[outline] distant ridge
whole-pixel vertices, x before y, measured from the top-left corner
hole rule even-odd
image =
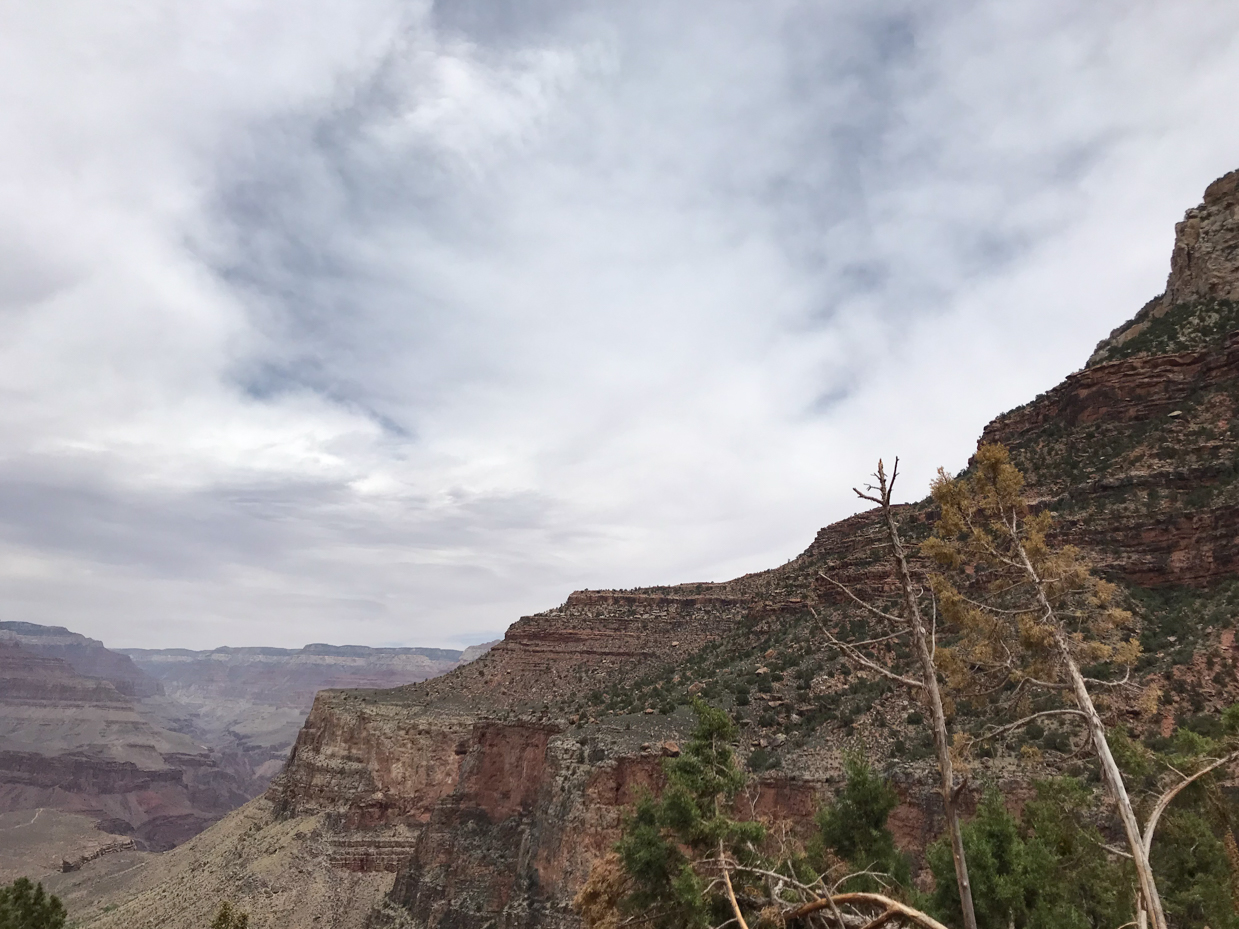
[[[208,658],[215,655],[222,656],[288,658],[303,655],[318,655],[336,657],[370,658],[384,656],[416,655],[436,661],[455,661],[461,659],[464,651],[452,649],[412,647],[374,647],[354,645],[333,645],[322,643],[312,643],[298,649],[258,646],[240,647],[222,646],[206,650],[195,650],[179,648],[155,649],[127,648],[114,650],[137,660],[151,660],[161,657],[190,658]]]

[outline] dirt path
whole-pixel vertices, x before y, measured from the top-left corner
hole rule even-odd
[[[7,828],[12,829],[27,827],[33,825],[43,811],[43,808],[38,808],[32,818],[29,822],[15,825]]]

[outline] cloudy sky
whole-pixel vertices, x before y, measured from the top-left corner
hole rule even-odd
[[[0,5],[0,618],[66,625],[117,646],[293,645],[312,641],[459,646],[498,635],[516,617],[558,604],[571,589],[722,579],[778,564],[805,548],[818,527],[857,509],[850,491],[880,456],[903,455],[905,496],[920,497],[935,466],[961,467],[985,422],[1081,366],[1094,344],[1163,287],[1175,222],[1215,177],[1239,165],[1239,6],[1231,0],[1000,0],[757,2],[490,0],[12,1]]]

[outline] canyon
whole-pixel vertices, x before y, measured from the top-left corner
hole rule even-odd
[[[23,851],[0,857],[0,877],[47,872],[121,851],[163,851],[181,843],[260,793],[282,765],[318,690],[324,687],[391,686],[427,679],[485,652],[486,645],[467,650],[310,645],[302,649],[222,648],[199,653],[180,649],[119,651],[64,628],[17,622],[0,622],[0,832],[6,847]]]
[[[865,512],[821,529],[805,551],[785,565],[725,582],[573,593],[562,606],[518,620],[488,653],[437,678],[396,688],[368,687],[320,691],[281,771],[265,793],[183,845],[155,857],[132,849],[102,858],[50,882],[86,925],[102,927],[204,926],[222,899],[247,909],[254,927],[440,927],[444,929],[577,929],[572,900],[595,862],[615,843],[626,804],[660,782],[661,762],[691,726],[687,697],[698,694],[728,706],[741,720],[744,753],[759,779],[747,812],[800,828],[839,782],[843,748],[861,745],[903,797],[891,820],[899,844],[916,858],[942,829],[929,755],[905,720],[919,709],[908,695],[849,671],[824,651],[809,606],[838,629],[863,629],[864,617],[821,580],[824,572],[865,596],[881,599],[894,591],[876,515]],[[1085,368],[1025,406],[995,418],[981,437],[1008,445],[1037,504],[1054,512],[1056,540],[1081,547],[1139,616],[1145,653],[1137,673],[1171,681],[1160,710],[1165,720],[1218,709],[1239,698],[1233,626],[1239,598],[1239,261],[1239,171],[1210,184],[1203,200],[1179,225],[1166,291],[1101,343]],[[973,783],[992,779],[1018,793],[1046,764],[1031,756],[1002,754],[976,760]],[[927,535],[934,516],[929,500],[899,508],[899,518],[911,543]],[[1224,658],[1219,671],[1203,663],[1206,653]]]

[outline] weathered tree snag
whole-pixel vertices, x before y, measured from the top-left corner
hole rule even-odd
[[[891,493],[898,471],[897,457],[888,486],[883,463],[880,459],[877,473],[880,498],[876,501],[881,506],[896,565],[906,613],[921,666],[926,701],[931,711],[933,732],[941,779],[941,787],[965,929],[977,929],[976,920],[959,819],[948,730],[935,667],[929,633],[926,629],[891,506]]]
[[[1055,646],[1067,675],[1075,702],[1084,715],[1088,732],[1102,771],[1103,782],[1117,808],[1136,871],[1143,906],[1152,917],[1154,929],[1168,929],[1165,916],[1149,861],[1149,853],[1145,843],[1120,771],[1109,747],[1104,725],[1089,694],[1084,678],[1073,656],[1063,628],[1045,592],[1044,583],[1033,565],[1019,536],[1016,518],[1012,513],[1007,524],[1015,550],[1018,554],[1024,570],[1034,587],[1045,625],[1050,629]]]
[[[920,681],[901,675],[867,658],[856,648],[837,639],[823,626],[823,631],[829,642],[854,661],[912,689],[922,691],[929,710],[941,782],[941,789],[965,929],[977,929],[976,920],[958,812],[958,788],[955,782],[949,734],[934,661],[933,634],[926,628],[891,505],[891,493],[898,474],[897,458],[888,483],[883,461],[879,460],[876,473],[877,485],[868,487],[877,496],[854,489],[860,498],[878,505],[881,510],[902,595],[905,615],[901,618],[889,615],[862,600],[845,587],[824,574],[820,575],[869,611],[899,625],[905,625],[912,636],[921,670]]]
[[[807,903],[784,914],[784,919],[789,921],[806,916],[824,909],[848,905],[870,905],[883,907],[881,914],[867,923],[861,929],[875,929],[896,916],[907,920],[926,929],[949,929],[921,911],[880,894],[859,892],[837,894]]]

